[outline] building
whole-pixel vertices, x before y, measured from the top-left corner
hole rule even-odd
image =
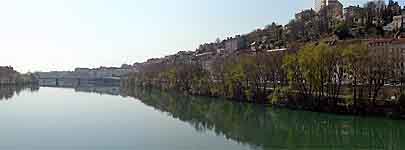
[[[204,52],[206,53],[196,54],[197,61],[198,60],[202,65],[203,69],[210,71],[212,71],[212,69],[213,71],[212,66],[216,65],[214,63],[217,56],[215,52]]]
[[[312,9],[307,9],[295,14],[295,19],[304,21],[311,20],[317,16],[317,13]]]
[[[339,15],[342,16],[343,6],[339,1],[340,0],[314,0],[314,10],[317,12],[319,12],[324,8],[328,6],[329,7],[332,9],[335,9],[335,13],[338,13],[335,15]]]
[[[89,68],[76,68],[74,72],[72,72],[72,76],[77,77],[75,78],[88,79],[103,78],[120,77],[134,71],[130,68],[126,68],[112,67],[100,67],[98,68],[91,69]]]
[[[384,30],[387,31],[399,31],[403,25],[404,20],[405,16],[401,9],[400,4],[399,6],[398,2],[394,2],[391,0],[390,0],[388,5],[385,7],[384,16],[386,19],[384,20],[387,25],[385,27],[384,25]]]
[[[103,78],[111,78],[115,77],[120,78],[118,77],[124,76],[135,71],[137,71],[131,68],[107,67],[101,67],[97,68],[77,68],[73,71],[61,71],[43,72],[39,72],[35,73],[39,79],[83,79],[87,80]]]
[[[395,1],[390,0],[387,6],[386,7],[386,11],[390,12],[390,15],[396,16],[401,14],[402,9],[401,8],[401,7],[398,2],[393,2]]]
[[[329,17],[340,19],[343,19],[343,4],[341,3],[337,0],[329,0],[326,2],[328,2],[326,6],[325,7],[326,10]]]
[[[344,19],[346,23],[350,26],[354,27],[361,26],[365,25],[366,23],[367,18],[366,11],[365,9],[357,5],[358,6],[351,6],[344,8]]]
[[[389,23],[391,22],[386,22],[385,18],[387,17],[386,14],[385,4],[384,0],[374,0],[367,2],[364,7],[365,8],[367,12],[368,20],[367,19],[368,24],[372,24],[377,26],[381,26],[385,24]]]
[[[368,4],[366,5],[370,5],[371,3],[376,6],[374,7],[377,9],[384,9],[385,7],[385,1],[383,0],[369,0]]]
[[[401,78],[405,77],[405,39],[397,39],[394,38],[390,39],[378,39],[368,40],[368,44],[369,54],[375,56],[372,58],[377,59],[379,58],[384,61],[381,63],[386,63],[390,67],[392,67],[392,71],[389,76],[393,77],[391,81],[396,81],[400,79]]]
[[[223,49],[224,45],[223,47],[223,42],[222,42],[218,39],[219,40],[214,43],[208,43],[202,44],[196,49],[196,53],[214,52],[218,50],[219,49]]]
[[[330,20],[330,18],[333,18],[333,20],[340,20],[342,21],[344,19],[343,14],[343,4],[341,3],[337,0],[316,0],[314,1],[315,5],[314,8],[317,13],[318,13],[320,18],[324,18],[321,20]],[[326,19],[327,18],[329,19]]]
[[[314,10],[317,12],[319,12],[322,8],[326,6],[326,1],[328,0],[314,0]]]
[[[230,53],[235,51],[246,47],[246,39],[243,37],[238,35],[234,38],[229,38],[226,40],[225,41],[225,49],[224,47],[225,52],[230,52]]]

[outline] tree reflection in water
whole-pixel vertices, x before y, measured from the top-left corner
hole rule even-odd
[[[190,124],[198,131],[202,132],[209,131],[213,131],[219,135],[223,135],[227,138],[262,149],[385,149],[394,150],[405,149],[405,122],[380,118],[366,118],[346,116],[339,116],[335,115],[282,109],[267,108],[255,105],[235,103],[214,98],[210,98],[187,96],[170,92],[165,92],[154,90],[143,90],[135,88],[128,88],[121,91],[124,96],[130,96],[140,100],[145,104]]]
[[[19,95],[21,91],[28,91],[35,92],[39,90],[39,86],[31,85],[22,86],[12,85],[2,85],[4,86],[0,86],[0,100],[7,100],[11,98],[16,95]]]

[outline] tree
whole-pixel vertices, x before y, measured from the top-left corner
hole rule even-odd
[[[320,107],[323,99],[327,99],[329,104],[335,105],[337,104],[337,100],[340,95],[345,72],[342,55],[342,51],[338,48],[333,48],[323,43],[317,44],[308,44],[301,49],[297,54],[293,54],[286,57],[285,58],[283,67],[286,69],[290,85],[294,88],[298,89],[298,92],[302,94],[305,100],[308,99],[312,99],[310,103],[315,104],[315,99],[318,108]]]
[[[237,63],[235,59],[228,59],[225,63],[225,84],[227,89],[225,89],[229,95],[228,94],[229,97],[237,99],[241,101],[245,98],[245,88],[243,82],[246,81],[246,75],[243,69],[243,67],[241,63]]]
[[[218,37],[215,41],[216,45],[217,44],[221,43],[221,39],[219,38]]]
[[[337,25],[334,31],[335,35],[338,36],[339,39],[343,40],[348,38],[352,38],[353,37],[350,33],[350,29],[347,25],[346,23],[339,23],[341,24]]]

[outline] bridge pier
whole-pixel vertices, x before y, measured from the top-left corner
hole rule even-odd
[[[57,86],[59,86],[59,79],[57,78],[55,79],[56,85]]]

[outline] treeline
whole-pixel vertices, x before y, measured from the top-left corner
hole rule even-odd
[[[27,74],[22,74],[16,71],[13,67],[7,66],[0,66],[0,85],[17,85],[32,84],[36,84],[37,82],[37,81],[34,75],[29,73]]]
[[[340,107],[348,109],[350,111],[358,111],[375,112],[377,107],[382,106],[381,108],[392,111],[400,109],[404,110],[405,101],[399,98],[403,89],[404,80],[404,73],[401,68],[402,62],[399,57],[391,56],[381,49],[369,49],[365,43],[342,43],[335,46],[329,46],[325,44],[309,44],[304,47],[297,53],[285,56],[282,69],[283,68],[287,73],[289,83],[288,90],[290,96],[292,92],[298,96],[300,101],[289,102],[301,106],[330,111],[338,111],[332,110]]]
[[[365,42],[346,42],[342,43],[328,44],[322,42],[307,44],[297,51],[288,50],[282,51],[267,51],[213,58],[211,63],[203,62],[195,56],[178,59],[170,63],[166,62],[148,64],[144,64],[138,73],[129,76],[123,85],[137,85],[143,87],[155,87],[163,89],[175,89],[189,94],[229,98],[237,101],[285,106],[304,109],[324,111],[331,111],[356,113],[361,112],[373,113],[390,112],[401,112],[405,110],[405,102],[401,94],[405,80],[404,72],[400,69],[401,61],[395,57],[389,56],[379,49],[369,49]]]
[[[283,59],[282,53],[269,53],[259,52],[253,55],[234,55],[226,57],[217,57],[212,59],[209,65],[192,56],[169,63],[144,64],[138,73],[131,75],[124,84],[134,85],[135,84],[144,87],[156,87],[164,89],[174,89],[191,94],[209,96],[219,96],[241,101],[261,103],[267,103],[267,97],[271,93],[271,89],[283,84],[287,84],[285,71],[281,67]]]

